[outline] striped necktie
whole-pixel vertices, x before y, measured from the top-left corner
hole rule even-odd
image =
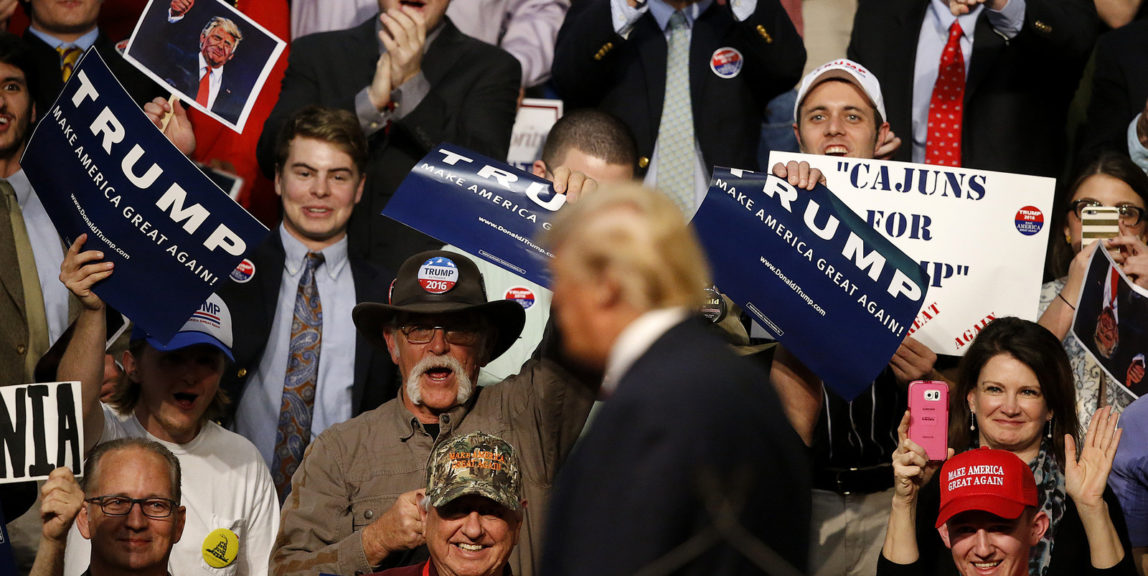
[[[61,60],[61,75],[64,82],[68,81],[73,71],[78,60],[83,53],[83,50],[75,46],[64,46],[62,45],[56,48]]]

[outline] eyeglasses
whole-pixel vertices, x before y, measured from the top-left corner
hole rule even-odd
[[[404,324],[399,328],[411,344],[425,344],[431,342],[436,330],[442,330],[446,341],[452,344],[462,346],[471,346],[477,344],[481,337],[480,327],[472,324],[468,325],[447,326],[423,324]]]
[[[1120,224],[1129,227],[1139,225],[1142,221],[1146,210],[1132,205],[1121,205],[1114,207],[1118,209]],[[1076,215],[1078,219],[1082,218],[1084,208],[1103,206],[1100,201],[1089,199],[1081,199],[1069,203],[1070,210]]]
[[[148,518],[163,519],[171,516],[177,504],[174,500],[158,497],[139,499],[135,499],[122,496],[102,496],[84,499],[88,502],[97,504],[106,516],[123,516],[128,515],[134,505],[139,504],[141,512]]]

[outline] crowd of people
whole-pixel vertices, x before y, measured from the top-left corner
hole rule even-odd
[[[164,88],[126,60],[106,13],[142,15],[146,2],[124,0],[0,0],[0,187],[9,216],[0,220],[0,386],[59,381],[81,382],[84,473],[59,467],[42,483],[0,484],[0,575],[339,575],[814,574],[1148,575],[1148,405],[1133,392],[1144,376],[1144,362],[1111,375],[1071,329],[1092,257],[1104,249],[1132,283],[1148,289],[1148,82],[1148,10],[1137,0],[857,0],[847,52],[828,62],[807,62],[805,35],[820,33],[797,0],[236,0],[228,3],[289,43],[238,135],[219,129],[217,120],[167,94],[172,87],[230,123],[242,115],[233,60],[249,27],[240,17],[196,21],[206,0],[158,0],[166,24],[194,24]],[[1000,317],[981,329],[960,359],[906,336],[885,368],[857,398],[842,398],[785,345],[760,338],[736,305],[714,290],[709,262],[689,222],[705,198],[715,165],[763,171],[810,191],[826,178],[807,162],[761,163],[771,150],[951,166],[1057,178],[1044,285],[1032,320]],[[245,177],[239,201],[272,230],[246,253],[248,274],[217,289],[169,340],[133,327],[116,337],[113,309],[92,289],[118,272],[98,241],[83,234],[64,243],[21,163],[29,136],[92,46],[156,128],[187,157]],[[531,169],[567,201],[537,242],[550,253],[551,286],[543,287],[380,214],[417,162],[444,142],[506,160],[518,108],[524,96],[558,97],[566,107]],[[939,381],[948,387],[947,459],[936,459],[910,437],[909,383]],[[1116,237],[1087,243],[1081,217],[1090,206],[1116,207]],[[1120,306],[1121,325],[1147,324],[1134,302]],[[793,137],[763,129],[780,108]]]

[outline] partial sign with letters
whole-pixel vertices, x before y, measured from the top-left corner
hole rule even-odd
[[[510,147],[507,160],[509,164],[521,170],[528,171],[535,160],[541,159],[543,148],[550,130],[563,115],[563,102],[559,100],[526,98],[522,100],[518,110],[512,132]]]
[[[845,398],[852,398],[867,387],[888,362],[906,335],[929,291],[927,279],[918,265],[835,197],[826,187],[818,185],[813,191],[799,190],[773,175],[716,167],[708,194],[692,221],[712,266],[717,288],[739,304],[827,384]]]
[[[549,228],[556,213],[566,202],[565,195],[555,193],[550,182],[497,161],[454,145],[443,145],[434,149],[415,166],[389,201],[382,214],[435,238],[477,256],[540,285],[549,287],[548,261],[554,256],[537,242],[541,233]]]
[[[83,434],[81,386],[78,381],[0,387],[0,484],[46,479],[52,470],[58,467],[67,467],[79,476],[83,459]]]
[[[963,355],[979,331],[996,317],[1013,316],[1036,320],[1045,254],[1051,222],[1055,180],[1049,178],[909,163],[774,152],[770,157],[770,166],[791,160],[806,161],[823,172],[829,189],[864,220],[919,263],[930,279],[929,297],[910,326],[909,334],[939,354]]]
[[[93,288],[98,295],[158,340],[167,341],[210,294],[220,288],[240,262],[247,248],[260,242],[268,230],[204,175],[158,131],[115,79],[94,47],[85,55],[54,104],[43,115],[27,145],[20,163],[57,229],[68,245],[81,234],[89,235],[84,250],[100,250],[116,266],[113,274]]]

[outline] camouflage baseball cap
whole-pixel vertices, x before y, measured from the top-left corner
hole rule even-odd
[[[521,477],[516,452],[511,445],[498,437],[480,432],[474,432],[464,436],[452,438],[436,446],[428,459],[426,496],[432,506],[437,508],[465,495],[476,494],[490,499],[515,512],[521,510]]]

